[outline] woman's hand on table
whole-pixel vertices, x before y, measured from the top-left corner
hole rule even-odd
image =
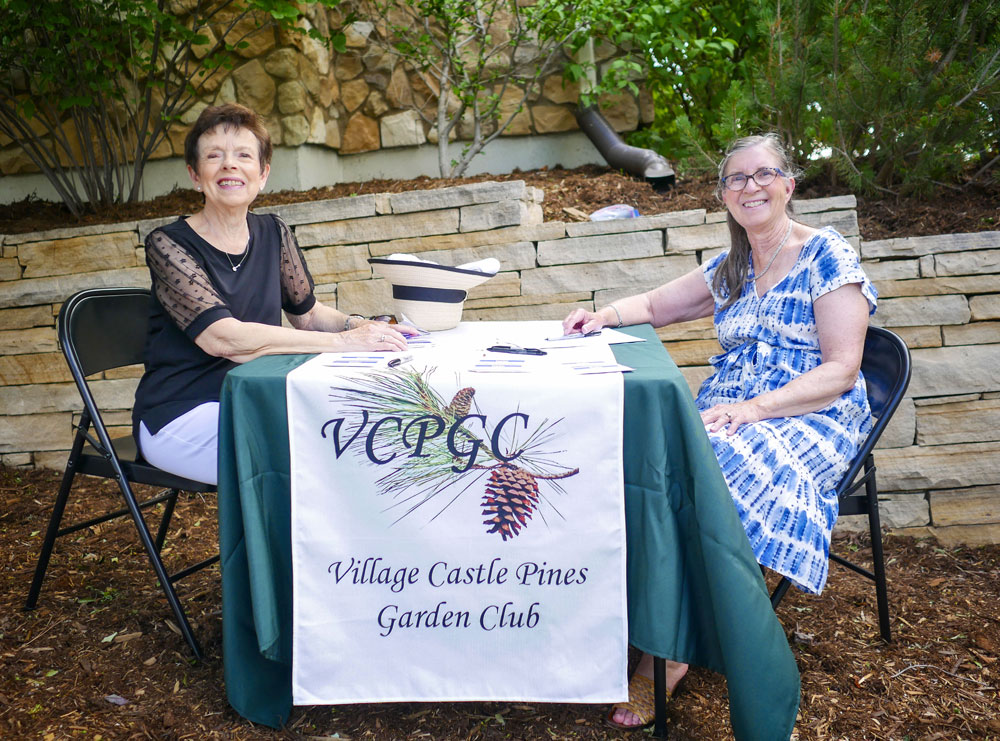
[[[606,326],[604,318],[598,313],[592,312],[582,309],[574,309],[563,321],[562,326],[564,335],[577,333],[586,334],[590,332],[598,330]]]
[[[706,429],[710,432],[717,432],[725,428],[728,436],[734,435],[741,425],[754,423],[767,417],[755,400],[751,399],[746,401],[716,405],[702,412],[701,417]]]
[[[384,322],[368,320],[355,328],[335,335],[344,345],[337,350],[342,351],[401,351],[407,349],[406,336],[413,336],[419,333],[411,326],[400,324],[391,325]]]

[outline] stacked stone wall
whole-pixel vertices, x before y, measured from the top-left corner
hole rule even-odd
[[[542,222],[542,191],[514,181],[393,194],[381,194],[260,209],[277,211],[293,228],[316,281],[318,297],[344,311],[376,315],[392,308],[388,285],[373,277],[367,258],[401,252],[452,265],[495,256],[503,266],[496,277],[472,290],[464,311],[465,320],[560,319],[573,307],[593,308],[684,274],[729,245],[724,213],[693,210],[608,222]],[[795,202],[796,218],[813,226],[833,225],[854,244],[881,297],[874,322],[900,333],[912,350],[913,376],[906,398],[883,436],[876,455],[884,521],[900,533],[933,534],[946,543],[1000,543],[1000,247],[1000,232],[870,241],[860,238],[853,196]],[[92,286],[149,286],[141,245],[146,235],[165,219],[0,236],[0,460],[9,465],[62,468],[79,408],[78,396],[56,342],[55,318],[63,301],[75,291]],[[707,358],[718,350],[710,318],[657,331],[693,389],[709,374]],[[93,388],[113,427],[125,432],[139,368],[129,368],[95,378]]]
[[[346,27],[346,49],[342,54],[303,34],[272,29],[259,30],[246,38],[246,46],[238,49],[232,70],[218,69],[206,78],[200,100],[182,116],[150,158],[183,157],[183,139],[200,113],[207,105],[234,102],[246,105],[262,116],[275,146],[317,145],[346,155],[436,142],[436,82],[372,41],[375,29],[372,23],[360,22]],[[579,84],[565,81],[560,70],[542,78],[502,136],[544,135],[578,130],[573,112],[579,97]],[[644,88],[636,96],[629,92],[602,97],[599,107],[616,131],[630,131],[653,120],[652,98]],[[12,140],[0,133],[0,175],[38,173],[37,167]],[[302,24],[326,32],[343,22],[338,13],[312,4]],[[524,91],[512,86],[504,95],[501,112],[505,119],[516,111]],[[600,66],[622,53],[611,44],[595,44],[595,61]],[[219,18],[206,34],[212,42],[226,31],[227,18]],[[461,140],[472,139],[472,120],[466,120],[452,134]],[[240,39],[250,28],[251,18],[230,31],[231,39]],[[82,160],[75,137],[69,137],[77,163]]]

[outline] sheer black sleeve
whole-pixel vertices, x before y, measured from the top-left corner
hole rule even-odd
[[[187,250],[160,230],[155,230],[147,236],[145,244],[146,261],[151,271],[152,287],[157,300],[179,328],[190,336],[188,330],[196,320],[207,312],[213,312],[212,321],[231,315],[228,306],[213,286],[204,269]]]
[[[274,220],[278,226],[281,239],[281,256],[280,261],[282,308],[290,314],[299,315],[305,314],[315,305],[316,301],[313,291],[314,281],[307,268],[303,254],[292,231],[283,220],[274,215]]]

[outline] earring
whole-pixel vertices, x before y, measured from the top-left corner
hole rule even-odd
[[[196,191],[200,192],[202,190],[201,186],[196,186]]]

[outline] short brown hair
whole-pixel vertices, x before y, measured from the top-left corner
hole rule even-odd
[[[185,139],[184,156],[186,164],[197,172],[198,144],[202,135],[220,126],[226,129],[245,129],[251,132],[258,141],[261,170],[270,162],[273,150],[270,136],[257,113],[246,107],[233,102],[221,105],[208,107],[203,110]]]

